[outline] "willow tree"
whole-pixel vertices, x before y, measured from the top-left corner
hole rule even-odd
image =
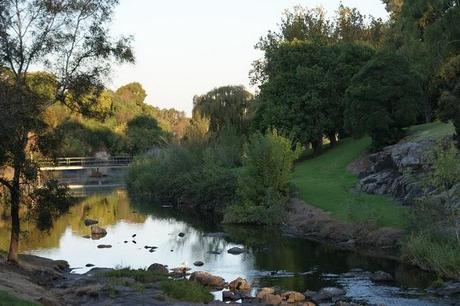
[[[246,90],[243,86],[226,86],[217,88],[203,95],[194,97],[194,105],[193,112],[209,120],[209,130],[215,133],[219,133],[222,129],[231,127],[241,132],[245,130],[247,123],[248,107],[253,98],[252,94]]]
[[[114,9],[119,0],[0,0],[0,66],[2,66],[0,88],[1,99],[0,138],[1,142],[0,161],[3,168],[9,167],[13,170],[10,176],[5,175],[0,178],[0,183],[8,190],[11,213],[11,236],[8,257],[8,262],[17,263],[20,232],[20,220],[19,211],[20,205],[27,203],[31,183],[36,180],[37,166],[30,156],[40,146],[45,128],[43,115],[47,108],[56,103],[61,103],[74,110],[87,115],[94,114],[98,98],[104,88],[104,80],[110,73],[112,62],[133,62],[134,58],[130,46],[131,38],[123,37],[115,39],[111,37],[109,27]],[[35,90],[30,81],[32,67],[38,67],[54,76],[54,91],[45,95]]]

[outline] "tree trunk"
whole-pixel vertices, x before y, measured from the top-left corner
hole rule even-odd
[[[314,140],[313,142],[312,140],[312,144],[313,154],[315,156],[317,156],[321,154],[322,144],[322,140]]]
[[[19,215],[20,193],[20,179],[21,171],[20,166],[16,165],[15,167],[14,174],[11,191],[11,235],[8,256],[7,260],[11,263],[18,263],[18,250],[19,246],[20,224]]]
[[[330,132],[332,133],[328,133],[328,138],[330,142],[330,146],[332,147],[336,146],[337,142],[337,140],[336,133],[334,132]]]

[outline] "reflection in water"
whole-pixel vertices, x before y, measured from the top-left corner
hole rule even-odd
[[[344,279],[338,275],[354,268],[360,268],[371,271],[382,270],[392,273],[396,278],[396,284],[401,288],[427,287],[434,280],[431,275],[415,271],[390,261],[373,259],[346,252],[340,252],[298,239],[283,237],[278,230],[262,227],[220,226],[212,223],[212,218],[207,218],[206,222],[199,218],[182,214],[170,208],[162,209],[148,203],[131,204],[125,191],[117,191],[109,194],[93,196],[72,207],[70,213],[58,219],[50,233],[40,233],[32,225],[25,223],[22,228],[26,230],[20,249],[25,252],[54,259],[64,259],[69,262],[75,273],[84,273],[89,269],[84,266],[90,263],[100,267],[121,267],[144,268],[153,263],[167,264],[170,268],[179,266],[184,263],[191,267],[194,261],[201,260],[206,264],[199,269],[224,277],[228,281],[243,276],[258,286],[277,286],[285,289],[301,291],[316,290],[326,286],[343,286],[352,297],[365,298],[376,303],[414,305],[438,305],[448,301],[432,301],[428,298],[412,298],[406,299],[397,287],[377,286],[367,280],[359,279]],[[99,225],[107,229],[108,235],[99,240],[86,239],[82,237],[90,233],[90,228],[85,226],[83,221],[88,218],[99,220]],[[0,220],[0,249],[6,250],[9,236],[8,221]],[[249,252],[239,255],[231,255],[225,251],[234,246],[245,247]],[[224,238],[214,237],[205,237],[204,233],[224,231],[228,236]],[[109,244],[114,246],[110,249],[97,249],[98,244]],[[154,246],[159,247],[152,254],[145,246]],[[212,254],[208,251],[218,251],[222,254]],[[182,232],[186,235],[182,238],[177,235]]]

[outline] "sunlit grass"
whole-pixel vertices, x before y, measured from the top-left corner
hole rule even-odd
[[[403,227],[406,225],[405,208],[386,197],[353,192],[352,189],[357,182],[358,178],[347,170],[347,166],[364,152],[365,152],[371,142],[369,137],[357,140],[353,139],[346,139],[336,147],[329,150],[322,155],[302,162],[297,165],[293,174],[292,182],[299,192],[299,197],[308,203],[329,212],[334,216],[342,220],[349,222],[358,222],[367,221],[374,222],[379,226],[384,226]]]
[[[453,124],[451,123],[435,122],[431,123],[413,126],[407,129],[407,135],[406,139],[412,141],[416,141],[424,139],[431,139],[436,140],[446,136],[453,135],[455,131]]]

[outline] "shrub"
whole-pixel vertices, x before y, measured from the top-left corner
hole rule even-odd
[[[192,281],[184,280],[166,280],[161,283],[161,288],[164,292],[167,295],[178,300],[197,303],[209,303],[214,300],[213,295],[204,287],[198,283]]]
[[[296,145],[294,149],[291,140],[280,135],[275,130],[264,135],[257,133],[251,136],[248,143],[245,146],[243,158],[243,168],[238,178],[238,187],[237,192],[238,198],[238,202],[229,207],[225,215],[225,222],[233,223],[275,224],[281,221],[282,204],[288,198],[289,192],[289,180],[293,162],[299,157],[301,152],[300,145]]]

